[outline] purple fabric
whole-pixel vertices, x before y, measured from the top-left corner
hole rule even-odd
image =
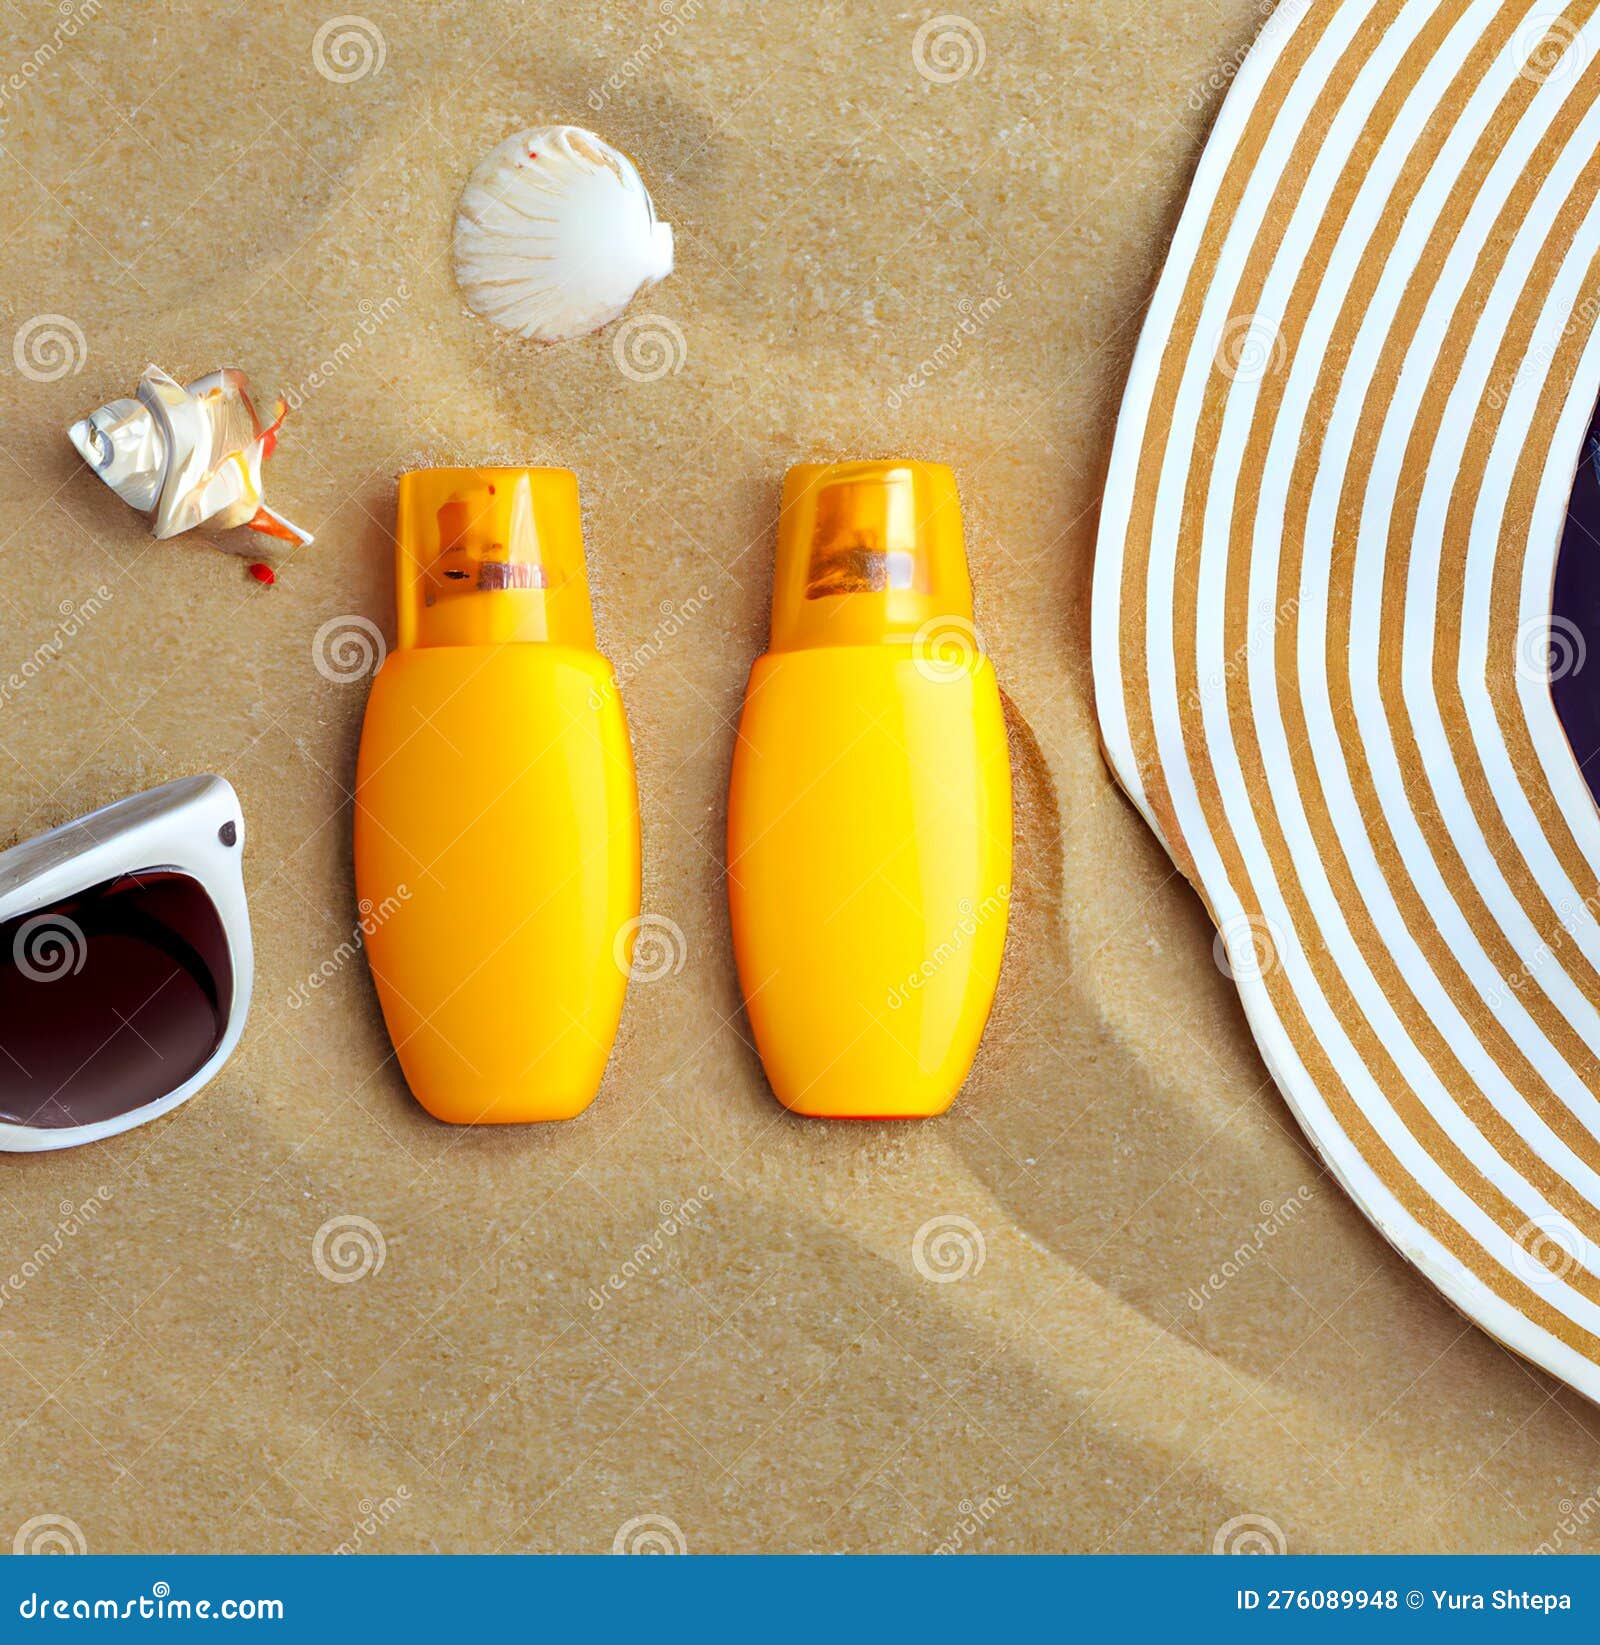
[[[1552,630],[1549,643],[1551,691],[1557,713],[1591,791],[1600,803],[1600,684],[1600,415],[1598,411],[1586,439],[1574,482],[1554,580],[1552,598]]]

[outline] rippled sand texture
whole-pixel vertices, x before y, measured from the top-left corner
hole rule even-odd
[[[11,1159],[0,1174],[0,1533],[59,1513],[98,1551],[607,1549],[654,1538],[698,1550],[1200,1550],[1249,1537],[1312,1550],[1590,1547],[1600,1468],[1597,1413],[1469,1328],[1361,1221],[1310,1156],[1253,1050],[1202,911],[1100,764],[1088,673],[1088,581],[1100,481],[1135,332],[1207,123],[1259,16],[1245,2],[973,6],[964,38],[916,42],[921,15],[893,5],[782,9],[680,0],[674,10],[593,4],[384,6],[366,43],[329,41],[319,7],[89,7],[69,40],[53,3],[6,9],[0,63],[34,65],[0,100],[0,608],[10,682],[0,681],[0,835],[14,840],[135,788],[201,768],[226,772],[244,800],[258,998],[240,1054],[204,1096],[163,1123],[73,1155]],[[313,666],[323,624],[360,615],[394,637],[387,537],[398,470],[466,461],[565,463],[581,475],[601,643],[625,673],[645,810],[646,908],[682,930],[682,969],[633,989],[603,1094],[581,1122],[537,1130],[448,1131],[412,1104],[395,1069],[353,930],[349,797],[364,689]],[[749,1044],[733,978],[722,878],[724,794],[745,671],[762,644],[777,487],[791,461],[893,452],[951,461],[961,478],[981,627],[1009,695],[1018,787],[1017,873],[1003,993],[970,1086],[951,1116],[919,1127],[802,1123],[776,1109]],[[640,306],[652,326],[541,353],[472,319],[450,283],[453,198],[478,154],[521,125],[590,123],[637,158],[679,240],[679,271]],[[157,546],[75,458],[60,429],[153,361],[182,376],[233,363],[301,400],[268,471],[268,500],[318,534],[267,589],[198,537]]]

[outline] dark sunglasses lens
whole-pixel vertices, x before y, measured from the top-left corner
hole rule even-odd
[[[167,870],[155,870],[111,879],[57,903],[0,923],[0,1121],[46,1129],[75,1127],[121,1116],[170,1094],[203,1067],[222,1040],[233,1001],[233,976],[222,921],[207,891],[190,876]]]

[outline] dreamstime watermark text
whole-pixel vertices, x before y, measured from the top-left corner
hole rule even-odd
[[[709,589],[702,583],[692,595],[681,601],[663,600],[660,605],[661,617],[649,636],[615,667],[611,679],[604,685],[598,685],[590,692],[589,707],[598,709],[612,690],[619,690],[637,677],[668,648],[669,644],[704,610],[711,596]]]
[[[933,1551],[937,1555],[957,1554],[970,1547],[978,1538],[980,1534],[1001,1511],[1016,1500],[1016,1491],[1011,1485],[1003,1483],[978,1500],[964,1499],[958,1504],[956,1519]]]
[[[58,620],[49,636],[19,665],[0,681],[0,706],[7,704],[60,657],[70,642],[82,633],[91,620],[101,612],[113,597],[112,589],[102,583],[84,600],[65,599],[57,606]]]
[[[11,72],[0,77],[0,130],[4,126],[9,104],[34,84],[40,76],[88,24],[102,13],[104,0],[82,0],[76,7],[58,5],[56,9],[60,18],[49,37],[36,46]]]
[[[1249,1268],[1278,1234],[1294,1223],[1315,1195],[1310,1185],[1302,1184],[1292,1196],[1275,1206],[1269,1201],[1262,1201],[1260,1219],[1219,1268],[1210,1273],[1200,1286],[1190,1288],[1187,1299],[1191,1309],[1198,1313],[1234,1279]]]
[[[77,1204],[63,1200],[59,1206],[59,1216],[51,1231],[13,1271],[0,1277],[0,1310],[15,1302],[29,1282],[47,1269],[69,1241],[95,1220],[114,1193],[109,1184],[102,1184],[91,1196]]]
[[[599,1287],[592,1287],[586,1300],[591,1311],[600,1312],[612,1297],[619,1294],[636,1278],[645,1273],[653,1271],[658,1260],[677,1236],[697,1224],[713,1194],[709,1185],[702,1185],[677,1205],[664,1200],[658,1205],[659,1219],[649,1236],[635,1247],[626,1260],[615,1269]]]
[[[325,387],[347,367],[363,350],[368,342],[396,316],[412,294],[409,285],[403,281],[398,283],[392,293],[378,301],[365,297],[357,304],[360,317],[352,329],[295,387],[284,392],[284,399],[290,410],[299,411],[310,396]]]
[[[338,975],[348,961],[363,950],[366,940],[394,914],[412,895],[408,886],[403,884],[377,904],[365,898],[358,904],[359,920],[349,935],[310,973],[289,992],[285,1002],[292,1011],[302,1008],[326,982]]]
[[[365,1498],[358,1504],[358,1516],[346,1537],[333,1550],[336,1555],[348,1555],[357,1553],[365,1549],[412,1498],[409,1486],[402,1484],[394,1492],[380,1500]]]
[[[918,968],[889,990],[885,1001],[891,1010],[900,1010],[957,955],[963,952],[976,934],[998,914],[1002,914],[1009,904],[1010,886],[1002,883],[975,905],[965,898],[958,906],[960,917],[950,933],[937,944]]]
[[[967,343],[987,326],[1012,295],[1004,279],[996,283],[992,294],[981,299],[962,298],[957,305],[957,319],[944,339],[909,372],[888,394],[885,404],[891,412],[896,411],[914,394],[925,388],[937,377],[956,363]]]
[[[610,73],[588,92],[586,102],[594,113],[602,112],[610,101],[642,77],[667,50],[673,46],[685,28],[693,22],[703,8],[703,0],[659,0],[661,21]]]

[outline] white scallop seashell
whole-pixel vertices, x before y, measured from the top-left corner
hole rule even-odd
[[[663,279],[673,267],[673,237],[670,225],[657,221],[650,197],[632,161],[588,131],[572,125],[525,130],[498,145],[477,165],[460,198],[454,238],[456,276],[473,311],[522,337],[548,343],[575,339],[619,318],[639,291]]]

